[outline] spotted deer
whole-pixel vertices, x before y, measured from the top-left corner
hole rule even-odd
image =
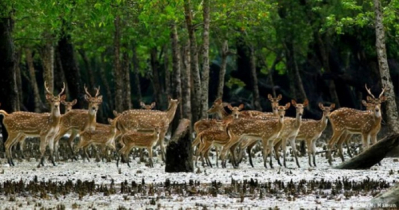
[[[173,119],[177,108],[179,103],[179,99],[173,99],[169,97],[169,106],[167,111],[149,110],[139,110],[135,109],[131,110],[127,110],[121,113],[117,120],[117,127],[121,132],[123,134],[130,130],[152,130],[156,127],[160,127],[161,130],[158,144],[161,146],[162,159],[165,160],[165,152],[164,139],[170,123]]]
[[[363,106],[365,106],[367,111],[372,112],[376,109],[376,106],[386,101],[386,97],[382,95],[385,91],[385,87],[383,87],[381,92],[378,98],[375,97],[367,86],[367,84],[365,84],[365,88],[369,95],[369,96],[366,97],[367,101],[363,100],[362,101]],[[343,143],[347,142],[354,134],[362,134],[360,133],[356,133],[348,131],[344,131],[339,138],[336,139],[335,142],[331,142],[332,144],[337,146],[339,156],[343,162],[345,161],[343,153]],[[377,135],[379,132],[381,128],[381,119],[375,121],[374,128],[370,131],[370,135],[371,145],[376,143],[377,141]],[[369,140],[367,141],[367,148],[370,144]],[[363,149],[365,149],[364,144],[364,140],[363,143]]]
[[[96,124],[96,120],[97,112],[102,101],[102,96],[98,94],[100,94],[100,87],[96,88],[96,93],[93,97],[86,88],[88,87],[84,87],[85,91],[85,99],[88,103],[88,109],[73,109],[67,112],[61,117],[60,124],[60,129],[55,139],[57,146],[59,141],[66,133],[70,133],[70,136],[68,140],[68,144],[73,154],[74,152],[73,148],[74,140],[79,133],[87,129],[91,130],[95,130]]]
[[[130,168],[129,160],[128,156],[132,148],[145,148],[148,150],[149,154],[149,163],[150,167],[153,167],[153,152],[152,148],[156,145],[159,140],[162,131],[164,126],[162,127],[154,126],[154,131],[150,133],[146,132],[141,132],[133,130],[130,130],[126,132],[121,135],[121,141],[123,142],[123,146],[119,151],[120,156],[121,154],[122,161],[127,163]],[[117,162],[117,166],[118,166],[119,160],[118,158]]]
[[[232,123],[228,124],[226,130],[229,136],[229,141],[223,148],[221,154],[222,166],[226,167],[225,159],[228,151],[231,153],[233,162],[233,167],[238,167],[235,157],[234,151],[237,145],[241,138],[252,138],[261,139],[262,141],[264,157],[264,165],[266,168],[267,158],[267,149],[269,149],[271,154],[273,151],[273,140],[280,136],[280,134],[284,126],[284,119],[285,111],[290,107],[290,103],[288,103],[284,106],[278,106],[278,117],[272,118],[262,118],[264,119],[245,118],[235,119]],[[272,159],[270,157],[270,166],[273,167],[272,163]]]
[[[87,153],[87,149],[92,145],[101,147],[102,151],[102,154],[105,154],[107,148],[111,149],[111,151],[115,151],[116,150],[115,143],[115,139],[119,134],[119,133],[116,127],[116,119],[111,120],[113,119],[108,118],[108,120],[109,124],[97,124],[96,129],[94,130],[87,129],[79,133],[80,137],[80,140],[78,144],[75,149],[75,153],[76,153],[81,149],[83,149],[84,154],[88,161],[90,161]]]
[[[306,98],[305,100],[302,104],[298,103],[294,100],[291,100],[291,104],[295,107],[296,111],[296,117],[294,118],[290,117],[286,117],[284,121],[284,128],[281,133],[279,138],[274,141],[274,144],[278,146],[275,147],[277,161],[281,165],[279,158],[278,151],[277,149],[279,144],[281,145],[283,154],[283,163],[284,167],[288,167],[286,165],[286,160],[287,142],[289,142],[290,143],[295,160],[298,167],[299,169],[300,165],[297,156],[297,154],[295,140],[296,137],[299,132],[300,127],[302,123],[302,118],[304,110],[304,108],[308,105],[308,101]]]
[[[54,95],[48,88],[47,83],[45,83],[46,97],[47,101],[50,103],[51,109],[51,113],[40,113],[24,112],[20,111],[11,113],[9,114],[3,110],[0,110],[0,114],[4,116],[3,123],[8,133],[8,137],[5,143],[5,147],[7,159],[10,166],[15,166],[12,157],[11,148],[17,143],[29,137],[40,137],[40,151],[41,155],[38,167],[44,166],[44,157],[47,145],[49,146],[50,152],[50,160],[55,167],[55,163],[53,155],[53,149],[54,139],[57,133],[58,133],[61,115],[60,110],[60,102],[66,99],[66,95],[63,95],[65,88],[65,84],[58,95]]]
[[[146,105],[144,102],[140,101],[140,104],[141,108],[148,110],[152,110],[156,105],[155,101],[154,103],[153,101],[150,105]]]
[[[358,110],[350,108],[340,108],[334,111],[330,115],[330,121],[332,126],[333,132],[332,136],[328,142],[328,151],[327,155],[329,164],[332,165],[332,161],[331,152],[332,148],[338,141],[342,135],[347,134],[361,134],[362,138],[362,143],[364,151],[371,145],[369,145],[370,139],[373,145],[376,141],[377,135],[381,127],[382,114],[381,113],[381,103],[385,101],[387,97],[383,96],[384,88],[380,95],[378,99],[371,96],[367,96],[367,100],[372,102],[368,108],[369,110]]]
[[[306,119],[302,119],[302,123],[300,127],[298,135],[296,137],[297,140],[301,140],[305,141],[307,146],[308,151],[308,160],[309,166],[312,166],[312,158],[313,160],[313,166],[316,166],[316,160],[315,156],[316,152],[316,143],[317,139],[321,136],[323,132],[326,128],[328,124],[328,119],[332,110],[335,108],[335,104],[331,104],[330,106],[326,107],[321,103],[317,104],[321,110],[322,110],[323,114],[320,120]]]
[[[65,113],[66,113],[72,110],[74,105],[76,105],[77,101],[75,98],[73,101],[69,102],[65,101],[61,101],[61,102],[65,107]]]

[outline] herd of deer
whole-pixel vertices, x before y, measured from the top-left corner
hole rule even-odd
[[[385,87],[377,99],[365,85],[368,94],[367,101],[361,101],[368,110],[360,110],[349,108],[340,108],[334,111],[335,105],[325,106],[319,102],[319,107],[323,113],[321,120],[302,119],[304,109],[308,104],[308,100],[298,104],[295,100],[282,106],[278,104],[282,96],[272,97],[269,93],[268,98],[271,102],[273,112],[265,112],[250,110],[243,111],[243,105],[234,107],[218,98],[207,112],[211,114],[215,114],[222,120],[204,119],[197,121],[194,125],[196,137],[192,143],[193,147],[197,147],[195,161],[200,155],[204,164],[212,166],[209,157],[209,152],[212,146],[222,147],[220,157],[222,162],[222,166],[226,168],[226,159],[229,151],[230,153],[233,167],[238,167],[238,162],[235,154],[237,149],[248,153],[249,161],[252,167],[251,149],[260,141],[262,145],[262,151],[265,167],[267,167],[267,157],[269,157],[269,165],[273,168],[272,159],[273,152],[279,165],[281,165],[279,152],[280,146],[283,153],[283,163],[286,168],[287,143],[290,143],[297,166],[300,167],[296,150],[296,140],[306,142],[310,166],[316,166],[316,141],[321,135],[330,121],[334,133],[328,143],[328,151],[327,155],[330,165],[332,164],[331,151],[335,145],[337,145],[340,157],[344,161],[342,146],[353,134],[361,134],[363,142],[363,149],[367,149],[372,144],[376,143],[378,133],[381,127],[381,103],[387,99],[383,95]],[[103,98],[99,93],[99,88],[96,88],[96,93],[93,97],[85,87],[85,99],[88,103],[88,109],[71,109],[78,101],[66,102],[66,95],[63,95],[65,88],[65,84],[59,94],[55,95],[50,91],[45,82],[46,98],[52,107],[50,113],[15,112],[9,113],[0,109],[0,114],[4,116],[3,123],[8,133],[8,137],[5,143],[6,157],[10,166],[14,166],[12,148],[19,143],[22,149],[26,138],[39,137],[41,158],[38,167],[44,166],[44,156],[47,146],[49,147],[51,163],[55,165],[54,154],[58,154],[58,147],[59,141],[65,134],[69,134],[68,145],[74,154],[83,148],[83,154],[88,158],[87,150],[91,146],[98,146],[104,151],[108,149],[116,151],[115,141],[120,144],[119,154],[123,161],[129,165],[129,154],[133,148],[147,148],[149,155],[149,165],[153,168],[152,155],[152,148],[158,144],[161,149],[162,160],[165,158],[164,138],[178,106],[180,100],[169,98],[169,106],[166,111],[152,110],[156,104],[146,105],[141,102],[142,109],[127,110],[121,113],[114,112],[115,119],[108,119],[109,124],[96,123],[96,115]],[[292,105],[296,111],[296,117],[285,117],[285,112]],[[60,103],[65,104],[65,114],[60,113]],[[74,139],[79,135],[80,137],[79,143],[74,147]],[[230,115],[225,109],[226,105],[231,112]]]

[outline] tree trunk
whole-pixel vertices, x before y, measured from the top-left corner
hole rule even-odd
[[[95,79],[94,75],[95,75],[92,68],[90,61],[85,52],[83,49],[79,49],[78,51],[80,55],[81,56],[84,63],[87,74],[88,79],[88,83],[89,89],[91,89],[95,88]]]
[[[394,87],[392,82],[388,64],[386,51],[385,40],[385,33],[383,23],[383,18],[380,6],[380,0],[374,0],[374,6],[376,18],[375,26],[376,40],[376,49],[378,57],[379,69],[381,78],[381,82],[384,87],[386,87],[385,94],[387,98],[386,108],[387,118],[387,122],[391,130],[396,133],[399,133],[398,111],[395,99]]]
[[[256,68],[256,62],[255,51],[252,46],[250,49],[250,61],[251,77],[253,85],[252,90],[253,88],[253,101],[255,110],[260,110],[262,109],[260,103],[260,98],[258,84],[258,80]]]
[[[81,84],[81,78],[79,69],[75,58],[73,45],[72,44],[70,35],[66,35],[64,31],[62,36],[58,43],[58,50],[64,73],[68,86],[68,90],[70,98],[75,99],[79,99],[75,107],[80,108],[86,107],[85,102],[82,98],[83,94],[83,88]]]
[[[172,29],[171,35],[172,49],[172,63],[173,61],[172,68],[173,68],[172,75],[173,92],[171,92],[173,98],[177,99],[182,100],[182,86],[181,75],[182,77],[181,68],[181,61],[179,39],[176,24],[173,24]],[[180,102],[179,106],[177,110],[171,126],[172,130],[175,130],[177,127],[179,122],[182,117],[183,113],[182,112],[182,107],[183,102]]]
[[[129,53],[125,52],[123,54],[123,69],[122,71],[123,75],[123,79],[124,89],[123,93],[124,105],[123,103],[124,110],[128,110],[132,108],[131,98],[131,94],[130,75],[130,67],[129,63],[130,59],[128,54]]]
[[[191,2],[190,0],[184,0],[185,19],[189,37],[190,45],[191,74],[190,75],[192,79],[193,83],[192,94],[192,104],[191,102],[192,110],[192,121],[195,122],[200,119],[201,111],[200,101],[201,99],[201,82],[199,68],[198,58],[197,43],[195,35],[194,27],[192,23]]]
[[[141,89],[139,73],[139,63],[137,55],[137,47],[138,46],[134,45],[132,50],[133,52],[132,62],[133,64],[133,68],[136,93],[138,102],[142,101]]]
[[[182,48],[183,61],[182,64],[183,65],[182,72],[182,100],[183,118],[186,118],[193,122],[195,121],[190,120],[194,117],[192,117],[192,113],[191,90],[191,80],[190,82],[191,74],[190,76],[191,71],[190,52],[189,48],[190,44],[188,39],[187,42],[186,46]]]
[[[349,160],[343,163],[336,167],[334,168],[341,169],[367,169],[378,163],[393,149],[399,145],[399,134],[394,134],[389,136],[388,136],[383,139],[379,141],[363,152]]]
[[[15,68],[15,60],[14,45],[13,40],[11,35],[12,31],[12,27],[13,23],[11,17],[1,17],[0,20],[0,70],[1,74],[0,81],[0,97],[1,109],[10,112],[17,111],[18,107],[17,103],[18,101],[18,97],[16,85],[16,78],[14,70]],[[2,127],[3,143],[4,143],[8,136],[4,126],[2,123]],[[0,122],[3,123],[3,116],[0,116]]]
[[[34,112],[40,112],[43,110],[44,106],[43,101],[42,103],[41,96],[39,90],[35,71],[33,62],[32,53],[30,49],[28,47],[25,51],[26,62],[27,62],[30,78],[30,82],[33,90],[34,102],[35,105]]]
[[[15,67],[16,81],[18,97],[18,103],[17,101],[18,107],[16,108],[20,111],[22,106],[22,110],[26,110],[26,107],[23,106],[23,97],[22,82],[20,64],[22,56],[22,50],[19,49],[15,54],[15,59],[16,57],[15,63]]]
[[[156,47],[152,49],[151,50],[150,54],[151,60],[152,77],[152,81],[154,92],[154,97],[156,104],[158,108],[162,107],[162,102],[161,93],[162,93],[160,81],[159,66],[159,62],[157,58],[157,49]]]
[[[165,45],[164,48],[164,53],[165,51],[163,58],[164,56],[163,62],[165,79],[164,80],[164,85],[163,90],[164,88],[165,95],[171,95],[171,73],[169,64],[169,60],[168,45]]]
[[[216,99],[218,98],[222,98],[223,96],[223,91],[225,83],[225,77],[227,65],[227,58],[230,53],[228,43],[228,39],[224,40],[221,52],[221,64],[219,74],[219,81],[217,93]]]
[[[314,35],[317,40],[320,52],[320,55],[322,60],[322,64],[324,69],[326,73],[331,73],[330,65],[329,60],[329,56],[325,45],[323,40],[322,40],[321,36],[318,32],[314,32],[317,33]],[[340,107],[339,99],[337,94],[334,80],[330,80],[329,82],[328,80],[328,87],[332,102],[336,104],[336,107]]]
[[[43,69],[43,75],[44,81],[46,81],[48,85],[50,91],[54,91],[54,48],[51,42],[47,42],[44,46],[39,49],[39,53],[41,58]]]
[[[209,54],[209,38],[210,16],[210,0],[204,0],[203,3],[203,17],[204,21],[203,30],[203,44],[202,67],[201,88],[201,114],[200,118],[207,118],[208,103],[209,95],[208,97],[209,89],[209,71],[210,67]]]
[[[104,52],[101,56],[99,71],[100,77],[103,85],[104,85],[107,98],[108,99],[106,103],[108,103],[108,106],[110,110],[114,110],[113,96],[112,95],[110,86],[108,80],[109,80],[105,70],[106,66],[105,60],[104,56],[105,58]],[[105,105],[104,101],[103,103],[103,107]]]
[[[121,37],[120,22],[120,17],[121,16],[117,15],[114,21],[115,32],[114,33],[114,70],[115,90],[114,94],[115,98],[115,108],[117,112],[122,112],[123,110],[123,78],[122,69],[120,59],[120,41]]]
[[[165,172],[193,172],[194,168],[192,159],[193,154],[193,150],[191,144],[190,126],[191,122],[187,119],[181,119],[177,128],[174,132],[172,137],[166,149]]]

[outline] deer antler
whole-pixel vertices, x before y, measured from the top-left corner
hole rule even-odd
[[[100,86],[97,87],[99,88],[95,88],[96,92],[95,97],[97,97],[100,93]]]
[[[88,91],[86,85],[84,85],[84,88],[86,93],[89,97],[93,97],[91,95]]]
[[[386,87],[387,86],[383,85],[382,91],[379,96],[380,99],[383,95],[386,89]]]
[[[46,80],[44,83],[45,89],[47,93],[47,94],[52,95],[52,93],[48,88]]]
[[[376,99],[374,95],[372,94],[370,90],[367,86],[367,84],[365,84],[365,88],[369,95],[372,96],[373,99]]]
[[[66,86],[65,87],[65,82],[63,82],[63,87],[61,91],[58,95],[59,96],[60,96],[64,93]]]

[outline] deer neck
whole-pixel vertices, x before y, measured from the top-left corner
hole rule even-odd
[[[224,119],[228,117],[229,115],[230,117],[229,113],[227,113],[223,107],[217,112],[217,114],[220,119]]]
[[[320,122],[321,128],[321,130],[324,130],[327,126],[328,122],[328,118],[324,113],[321,119],[320,118],[321,124]]]
[[[54,108],[56,107],[52,106],[52,110],[50,116],[49,122],[52,127],[57,127],[59,125],[61,117],[60,109],[58,108]]]
[[[85,130],[87,130],[87,129],[91,131],[94,131],[96,126],[96,112],[92,113],[94,112],[89,111],[88,117],[88,121],[86,125]]]
[[[167,112],[167,117],[170,123],[172,121],[175,115],[178,105],[177,103],[174,103]]]
[[[302,122],[302,115],[297,114],[296,117],[295,123],[295,127],[299,128]]]

